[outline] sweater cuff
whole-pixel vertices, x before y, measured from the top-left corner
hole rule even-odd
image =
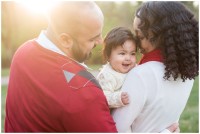
[[[107,100],[109,100],[108,103],[110,108],[116,108],[120,107],[125,106],[122,102],[121,97],[121,93],[123,92],[119,91],[115,93],[114,93],[109,97],[112,97]]]
[[[119,95],[118,98],[119,100],[118,101],[121,106],[125,106],[122,101],[122,100],[121,96],[122,92],[121,90],[120,93],[117,95]]]

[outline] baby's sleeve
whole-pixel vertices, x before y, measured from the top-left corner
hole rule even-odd
[[[103,90],[104,94],[106,97],[108,104],[110,108],[117,108],[125,105],[123,103],[121,100],[121,93],[123,92],[119,91],[115,91],[115,88],[117,84],[117,82],[113,75],[112,75],[108,73],[100,73],[97,78],[97,79]]]

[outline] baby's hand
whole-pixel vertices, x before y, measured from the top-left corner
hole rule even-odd
[[[121,95],[121,99],[123,104],[125,105],[129,104],[129,98],[127,93],[126,92],[122,92]]]

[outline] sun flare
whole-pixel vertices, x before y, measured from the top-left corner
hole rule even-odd
[[[55,1],[45,0],[40,1],[34,0],[26,0],[22,1],[17,2],[26,8],[26,9],[33,13],[38,14],[44,14],[57,3],[59,2]]]

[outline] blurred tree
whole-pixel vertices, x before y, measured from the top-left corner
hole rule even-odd
[[[18,3],[15,1],[2,1],[1,15],[2,19],[2,28],[1,26],[2,34],[2,40],[1,44],[2,44],[1,48],[2,54],[2,67],[9,67],[13,55],[17,48],[26,41],[33,38],[37,37],[41,30],[46,28],[47,27],[47,23],[45,17],[40,14],[32,14],[29,12],[23,7]],[[105,17],[104,24],[103,32],[102,33],[104,38],[106,34],[106,33],[112,29],[113,28],[119,26],[123,26],[128,27],[132,29],[133,16],[134,16],[135,11],[139,6],[142,2],[142,1],[99,1],[95,2],[100,6]],[[88,64],[103,64],[101,52],[102,48],[102,45],[98,45],[93,51],[93,55],[90,60],[87,61]],[[198,2],[195,6],[194,1],[183,1],[182,3],[186,5],[195,15],[195,16],[198,20],[199,12],[199,7]]]
[[[197,2],[193,1],[182,1],[182,3],[194,13],[196,19],[199,20],[199,6]]]
[[[1,37],[2,41],[2,64],[3,62],[2,66],[7,66],[9,65],[12,58],[12,56],[14,52],[13,45],[12,46],[12,41],[11,39],[13,38],[14,32],[15,29],[12,28],[14,20],[13,16],[12,15],[13,11],[14,10],[15,10],[15,8],[14,4],[10,2],[7,2],[2,4],[2,33]],[[10,8],[13,9],[13,10],[11,10],[9,10]]]
[[[1,5],[2,5],[1,15],[2,19],[2,26],[1,28],[2,32],[1,36],[2,42],[1,41],[2,47],[1,51],[2,63],[2,68],[7,67],[9,67],[13,56],[18,47],[24,43],[25,41],[29,40],[38,36],[39,32],[47,26],[47,25],[46,21],[44,17],[40,15],[32,14],[29,12],[20,4],[14,1],[3,1]]]

